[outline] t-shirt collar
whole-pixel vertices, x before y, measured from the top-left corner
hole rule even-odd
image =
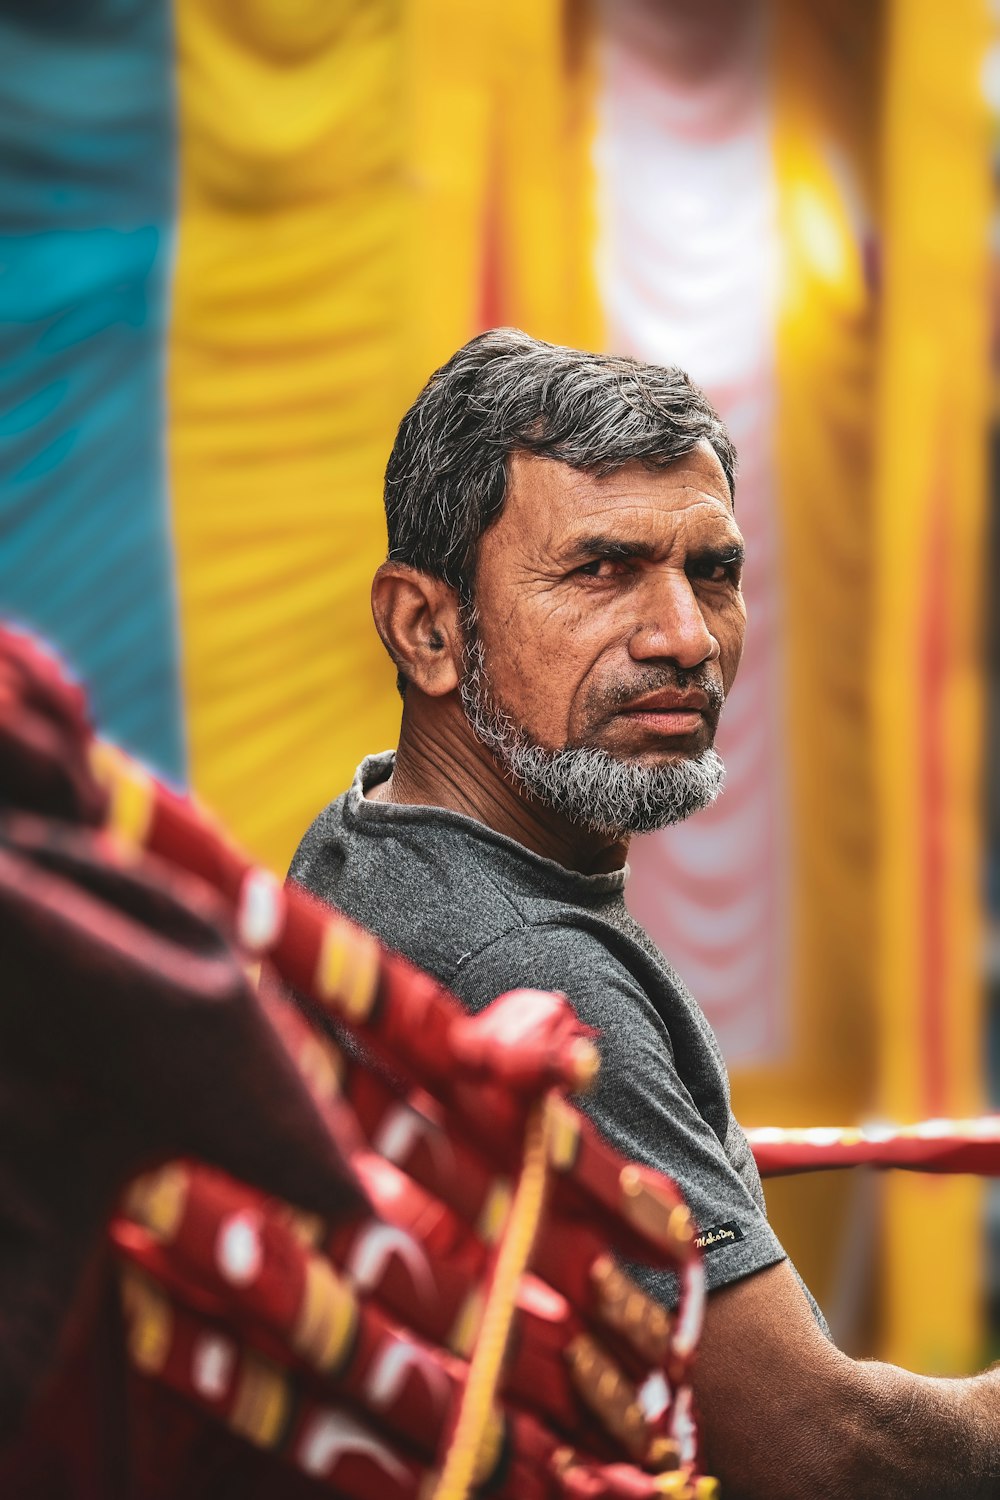
[[[461,812],[434,806],[373,801],[364,796],[367,790],[390,776],[394,764],[395,750],[386,750],[366,757],[358,767],[345,799],[344,813],[355,826],[372,832],[415,822],[432,821],[439,825],[451,825],[470,836],[503,846],[513,862],[523,866],[535,886],[541,878],[550,891],[568,900],[588,903],[624,892],[629,872],[628,864],[616,871],[588,874],[570,869],[529,849],[516,840]]]

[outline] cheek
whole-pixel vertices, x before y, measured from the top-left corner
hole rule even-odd
[[[554,610],[530,606],[539,602],[522,598],[488,626],[482,618],[480,628],[493,687],[498,697],[530,731],[548,741],[562,743],[577,686],[584,673],[585,644],[584,621],[564,609]]]
[[[488,660],[494,664],[493,673],[495,685],[508,702],[556,713],[569,694],[575,671],[571,650],[567,645],[554,646],[543,636],[524,635],[499,640],[493,653],[488,652]]]
[[[746,624],[746,611],[742,600],[729,607],[715,623],[713,630],[720,647],[720,662],[725,688],[728,693],[736,674],[743,652]]]

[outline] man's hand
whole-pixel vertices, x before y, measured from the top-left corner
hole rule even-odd
[[[788,1262],[779,1263],[712,1294],[694,1376],[707,1468],[721,1479],[726,1500],[801,1500],[805,1496],[842,1497],[848,1500],[945,1500],[952,1496],[968,1500],[1000,1494],[1000,1370],[969,1379],[930,1379],[882,1363],[853,1361],[825,1339]]]

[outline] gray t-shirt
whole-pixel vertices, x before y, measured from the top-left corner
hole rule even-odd
[[[745,1138],[731,1111],[727,1072],[712,1029],[689,991],[627,910],[623,896],[627,870],[586,876],[545,859],[475,820],[453,811],[365,800],[364,791],[391,774],[392,753],[366,758],[349,789],[321,813],[304,837],[291,866],[290,877],[376,934],[387,946],[403,953],[453,991],[470,1011],[479,1011],[500,993],[523,987],[564,991],[583,1022],[597,1029],[602,1063],[595,1091],[578,1102],[608,1138],[626,1157],[662,1169],[679,1182],[705,1240],[705,1266],[711,1290],[784,1259],[784,1251],[767,1221],[760,1179]],[[647,1276],[650,1290],[670,1304],[676,1295],[672,1277]]]

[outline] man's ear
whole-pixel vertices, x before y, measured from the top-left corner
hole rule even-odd
[[[371,600],[375,625],[388,653],[404,678],[429,696],[443,696],[457,688],[460,674],[461,643],[458,592],[444,582],[406,564],[389,560],[380,566],[373,580]]]

